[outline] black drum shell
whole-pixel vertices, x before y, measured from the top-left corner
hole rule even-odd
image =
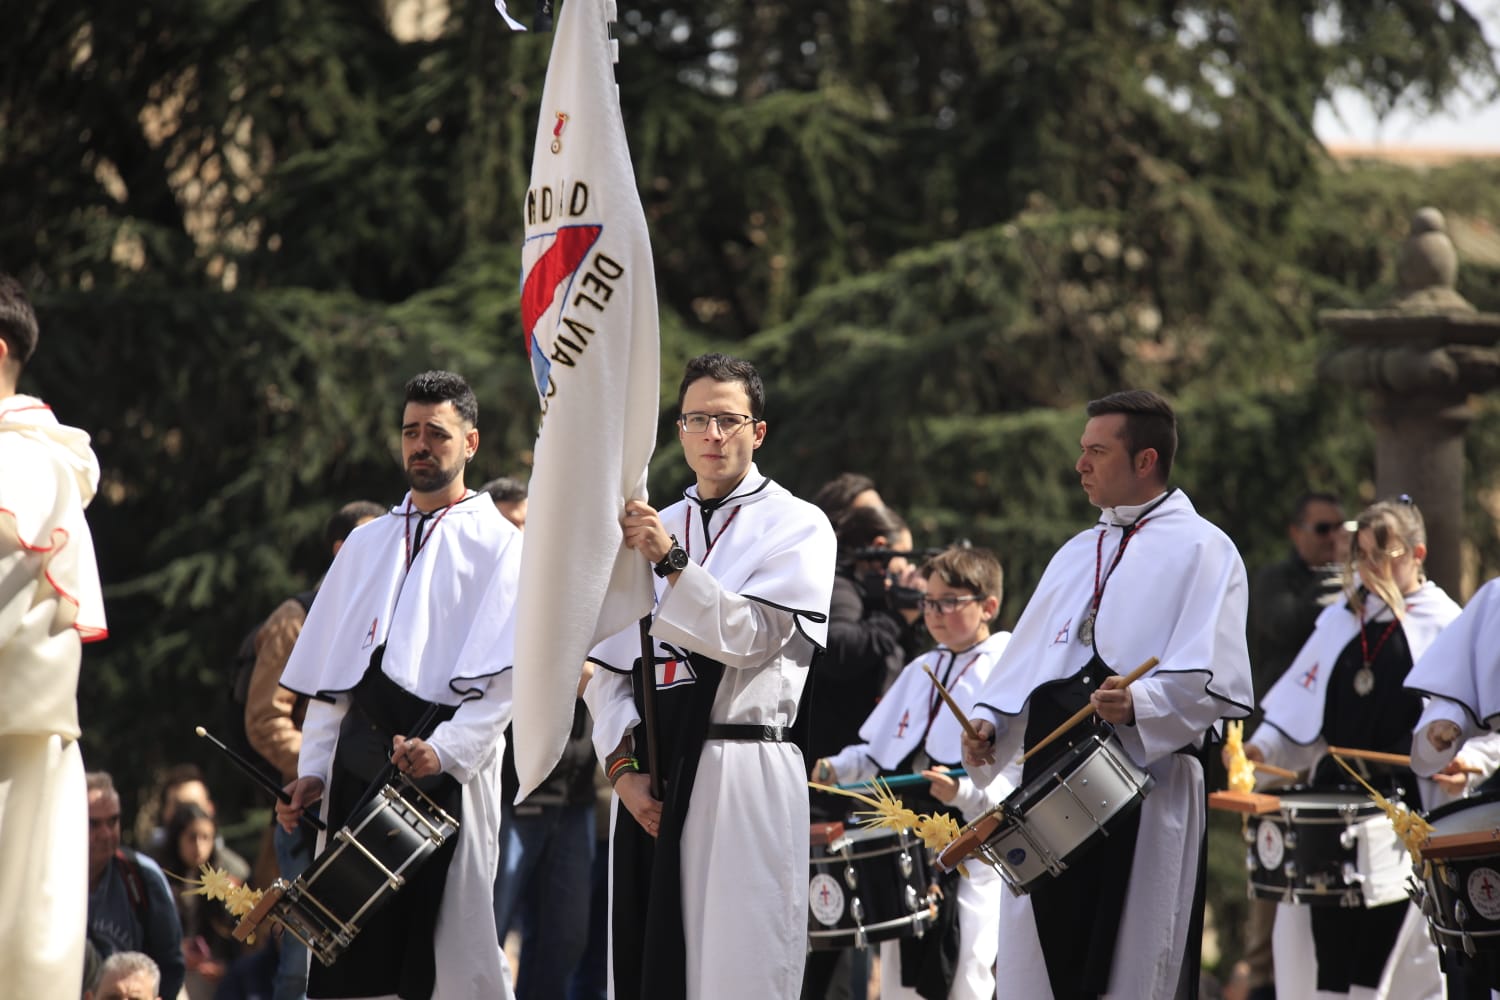
[[[1345,878],[1346,869],[1358,867],[1358,845],[1345,835],[1357,823],[1383,813],[1363,790],[1352,788],[1317,788],[1299,786],[1279,792],[1283,804],[1280,811],[1250,817],[1247,827],[1250,896],[1315,906],[1347,907],[1364,905],[1351,897],[1359,888]],[[1267,845],[1266,840],[1279,837],[1280,849]],[[1288,873],[1288,861],[1295,867]]]
[[[809,949],[816,950],[861,947],[869,943],[921,935],[932,918],[929,902],[929,868],[926,849],[912,832],[853,828],[829,845],[815,845],[811,848],[808,920]]]

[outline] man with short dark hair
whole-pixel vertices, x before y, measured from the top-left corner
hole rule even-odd
[[[187,972],[182,947],[182,931],[174,898],[161,868],[146,855],[121,846],[121,803],[109,773],[92,771],[86,776],[88,823],[88,939],[103,959],[119,952],[142,952],[152,958],[160,970],[160,987],[164,995],[175,998],[182,987]]]
[[[1002,906],[999,960],[1008,994],[1033,998],[1105,995],[1129,1000],[1186,996],[1197,987],[1207,803],[1200,755],[1223,719],[1244,717],[1252,701],[1245,635],[1247,576],[1231,540],[1197,513],[1182,491],[1167,485],[1177,442],[1175,414],[1164,398],[1137,389],[1090,402],[1075,468],[1091,503],[1102,510],[1099,523],[1066,542],[1049,564],[972,713],[979,739],[963,740],[972,779],[983,785],[1086,705],[1114,731],[1080,724],[1023,763],[1022,787],[1048,779],[1064,752],[1096,735],[1151,776],[1155,784],[1138,806],[1115,817],[1118,825],[1064,859],[1068,867]],[[1124,676],[1155,656],[1155,668],[1127,687]]]
[[[631,628],[601,643],[589,657],[599,665],[584,694],[595,721],[595,743],[618,795],[613,831],[610,975],[614,1000],[760,1000],[798,996],[805,961],[809,822],[805,764],[788,736],[814,652],[824,643],[835,561],[835,538],[826,516],[760,473],[752,459],[767,437],[762,380],[750,363],[715,353],[690,360],[679,391],[679,441],[696,481],[682,499],[659,513],[643,500],[625,504],[624,543],[653,566],[658,580],[650,674],[631,668],[642,657],[640,630]],[[651,759],[639,702],[649,683],[656,692],[656,760]],[[660,776],[664,798],[652,795],[650,771]]]
[[[528,488],[524,482],[510,477],[499,477],[481,486],[481,491],[489,495],[502,515],[519,528],[524,529],[527,514],[528,498]]]
[[[384,908],[365,918],[359,932],[331,966],[313,965],[309,979],[309,997],[509,997],[511,993],[490,902],[498,855],[501,750],[511,710],[514,610],[520,559],[520,532],[499,514],[489,496],[466,489],[463,475],[479,444],[477,401],[460,375],[438,371],[416,376],[407,385],[401,420],[401,450],[409,491],[400,505],[350,534],[323,583],[281,679],[284,686],[308,699],[296,781],[287,786],[291,804],[277,803],[277,816],[286,830],[294,829],[303,808],[326,796],[327,837],[347,824],[364,795],[384,781],[404,796],[416,795],[390,773],[393,767],[460,822],[459,831],[406,876],[406,882]]]
[[[17,392],[23,367],[36,350],[40,328],[21,283],[0,273],[0,968],[6,994],[17,996],[78,996],[83,965],[86,898],[85,787],[76,696],[83,644],[106,637],[104,611],[92,539],[84,513],[98,486],[99,468],[85,432],[60,424],[43,400]]]
[[[1342,506],[1336,495],[1309,491],[1297,499],[1286,530],[1292,549],[1286,558],[1256,572],[1251,589],[1248,624],[1251,662],[1258,697],[1285,672],[1311,633],[1318,615],[1341,595],[1342,571],[1349,552],[1349,535]]]

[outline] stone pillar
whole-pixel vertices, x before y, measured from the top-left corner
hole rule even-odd
[[[1409,398],[1376,391],[1369,407],[1369,419],[1376,433],[1375,456],[1376,498],[1389,498],[1408,493],[1423,513],[1428,536],[1427,575],[1457,599],[1461,588],[1464,497],[1464,435],[1473,414],[1465,401],[1433,396]]]
[[[1322,312],[1320,322],[1339,336],[1340,347],[1319,362],[1321,377],[1370,392],[1369,418],[1376,433],[1375,475],[1377,499],[1409,494],[1423,512],[1428,534],[1427,574],[1457,600],[1463,597],[1462,554],[1464,499],[1464,434],[1472,418],[1469,395],[1500,386],[1500,315],[1480,314],[1456,292],[1457,256],[1438,210],[1424,207],[1413,219],[1411,234],[1402,246],[1397,267],[1402,293],[1383,309]]]

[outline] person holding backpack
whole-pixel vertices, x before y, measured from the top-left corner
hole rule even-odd
[[[283,601],[265,621],[255,627],[242,642],[234,690],[242,715],[241,730],[253,761],[265,763],[268,774],[284,785],[296,780],[306,699],[280,686],[281,678],[317,592],[316,587]],[[283,941],[273,1000],[301,1000],[305,995],[308,967],[307,947],[288,934]],[[272,830],[278,874],[288,882],[303,872],[313,855],[313,837],[305,825],[290,833],[273,822]],[[333,559],[353,529],[384,514],[385,508],[371,501],[360,500],[344,504],[329,520],[323,533]]]

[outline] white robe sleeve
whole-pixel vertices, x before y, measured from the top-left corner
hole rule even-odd
[[[970,777],[959,777],[959,788],[952,805],[960,810],[966,823],[971,823],[998,805],[1013,792],[1020,781],[1022,766],[1018,757],[1012,757],[1010,765],[1000,770],[988,784],[981,786]]]
[[[870,754],[870,747],[866,744],[852,744],[827,758],[835,773],[835,780],[839,783],[850,783],[872,780],[879,772],[879,766]]]
[[[1457,702],[1441,697],[1433,697],[1428,699],[1423,712],[1414,728],[1411,752],[1411,768],[1419,776],[1429,777],[1441,770],[1453,759],[1466,740],[1476,736],[1483,731],[1475,726],[1466,710]],[[1459,728],[1460,736],[1447,751],[1437,751],[1428,740],[1428,729],[1439,722],[1451,722]]]
[[[467,783],[492,754],[503,751],[504,731],[510,721],[512,706],[512,673],[508,669],[488,680],[483,697],[464,701],[457,709],[453,717],[436,728],[427,742],[437,752],[442,770],[461,783]]]
[[[796,632],[795,614],[725,590],[711,573],[695,563],[688,563],[675,584],[666,589],[650,633],[660,640],[709,657],[732,669],[759,668],[783,648]]]
[[[594,671],[583,692],[583,698],[593,721],[593,740],[598,758],[601,762],[616,749],[625,735],[641,721],[634,705],[630,675],[603,668]]]
[[[1264,756],[1265,763],[1299,772],[1307,771],[1326,753],[1327,743],[1321,737],[1313,743],[1305,745],[1294,742],[1275,726],[1262,723],[1246,741],[1246,745],[1258,747]],[[1257,787],[1284,783],[1284,779],[1262,774],[1257,776]]]
[[[333,703],[311,698],[308,702],[302,730],[302,742],[299,754],[298,777],[317,777],[328,787],[333,757],[341,724],[348,707],[348,695],[338,695]]]
[[[1001,798],[1008,794],[1015,784],[1019,784],[1021,769],[1020,755],[1022,751],[1028,713],[1024,711],[1015,717],[1004,715],[985,705],[976,705],[970,713],[970,721],[987,720],[995,727],[995,764],[971,766],[966,763],[966,771],[973,784],[986,789],[1004,774],[1011,773],[1011,777],[1001,786],[1004,790]]]
[[[1141,765],[1148,766],[1189,745],[1197,745],[1205,732],[1223,715],[1224,703],[1207,692],[1202,674],[1166,672],[1143,678],[1129,686],[1135,711],[1135,723],[1115,727],[1122,744]]]

